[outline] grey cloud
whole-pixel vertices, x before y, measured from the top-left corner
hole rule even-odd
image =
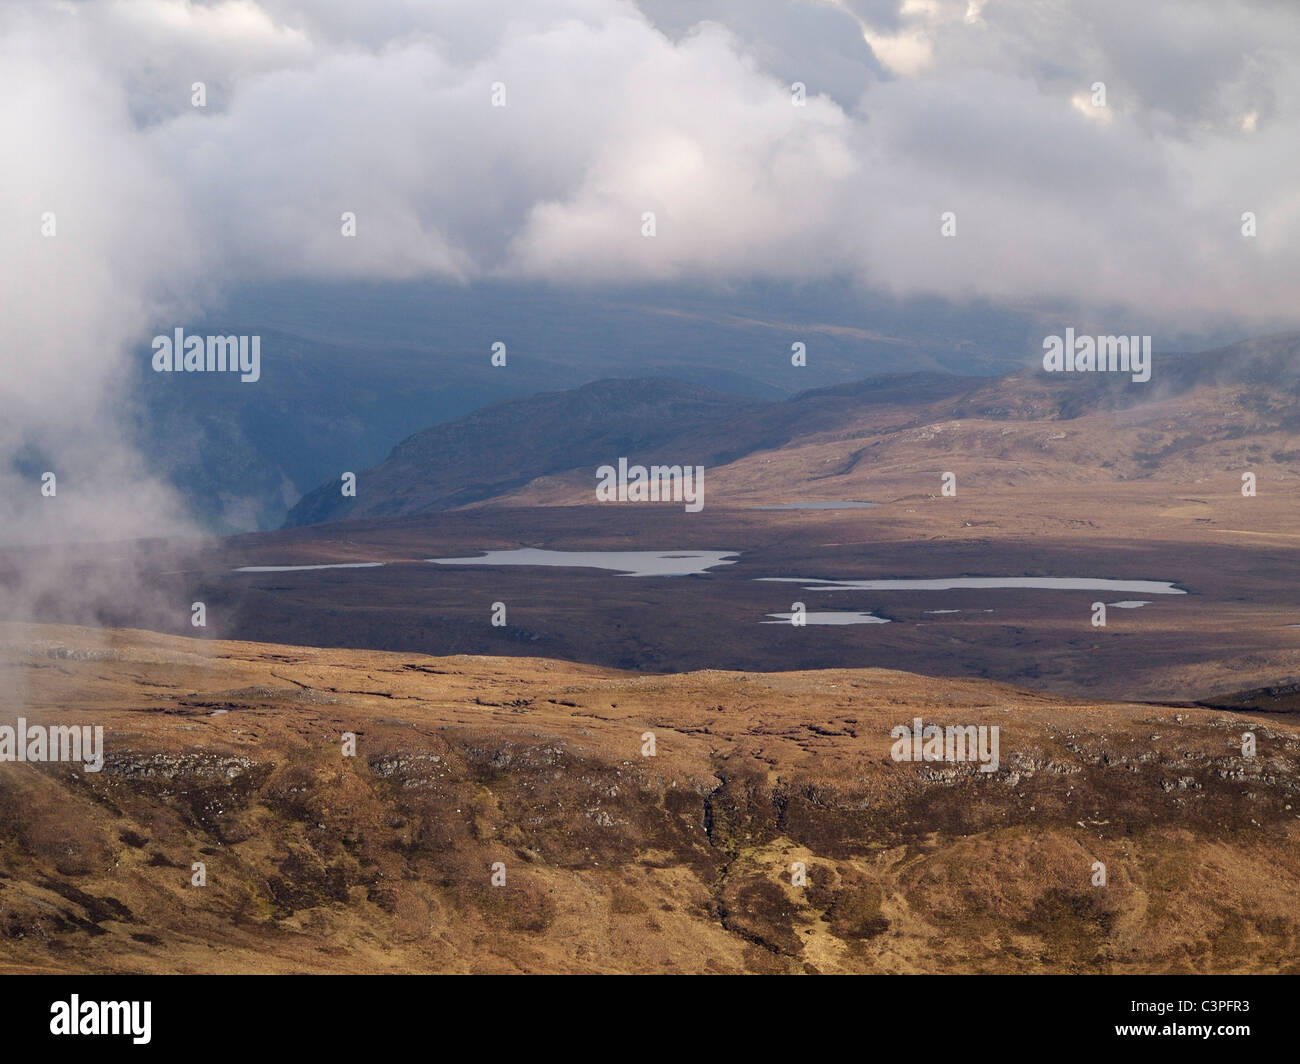
[[[858,21],[842,6],[818,0],[639,0],[639,7],[656,27],[676,41],[703,22],[717,22],[735,34],[747,53],[753,57],[763,71],[787,84],[802,81],[812,94],[825,94],[846,110],[854,109],[866,88],[885,74],[861,35]]]
[[[1292,320],[1300,251],[1300,212],[1291,176],[1299,164],[1295,9],[1261,4],[1032,4],[1024,0],[912,0],[908,5],[580,0],[407,2],[141,0],[72,6],[16,2],[0,7],[0,134],[13,149],[0,176],[4,222],[4,454],[42,446],[70,467],[109,469],[100,497],[65,533],[110,527],[125,535],[150,513],[175,515],[161,489],[140,478],[122,432],[124,364],[135,344],[239,282],[288,278],[530,278],[552,282],[656,279],[847,278],[893,292],[1014,301],[1049,299],[1132,308],[1177,325],[1228,318],[1257,329]],[[9,474],[4,528],[42,535],[30,483]],[[1110,107],[1103,114],[1071,101],[1095,80],[1107,82]],[[1259,213],[1260,237],[1248,242],[1238,233],[1243,209]],[[806,68],[807,107],[792,107],[788,83]],[[355,241],[339,236],[340,214],[351,209],[360,221]],[[58,211],[59,236],[38,236],[43,210]],[[939,237],[941,211],[958,212],[958,237]],[[190,106],[190,84],[209,83],[209,108]],[[508,107],[489,106],[492,82],[507,84]],[[660,220],[653,242],[639,235],[645,210]]]

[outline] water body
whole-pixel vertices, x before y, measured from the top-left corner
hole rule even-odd
[[[768,511],[795,510],[829,510],[852,509],[876,507],[882,504],[873,502],[855,501],[842,502],[838,501],[822,501],[818,502],[791,503],[756,507],[754,509]]]
[[[1125,609],[1133,609],[1142,607],[1146,605],[1153,604],[1148,600],[1125,600],[1117,602],[1106,604],[1110,607]]]
[[[315,570],[336,569],[369,568],[384,566],[384,562],[367,562],[365,563],[344,563],[289,566],[248,566],[236,568],[233,572],[262,573],[291,572]]]
[[[430,563],[445,565],[498,566],[551,566],[604,569],[635,577],[658,576],[683,576],[700,574],[718,566],[734,564],[740,553],[731,551],[555,551],[532,548],[486,552],[481,557],[426,559]]]
[[[823,611],[821,612],[806,612],[805,617],[807,625],[833,625],[878,624],[890,623],[889,619],[878,617],[869,612],[845,611]],[[790,623],[792,613],[771,613],[766,616],[778,619],[759,622],[766,624]]]
[[[922,612],[929,615],[948,614],[957,614],[965,612],[980,613],[989,613],[996,612],[992,609],[974,610],[966,611],[959,609],[944,609],[940,610],[927,610]]]
[[[828,580],[817,578],[756,578],[761,580],[804,584],[806,590],[865,590],[888,591],[901,590],[934,591],[977,589],[1110,591],[1149,594],[1184,594],[1188,593],[1166,581],[1124,580],[1095,578],[1001,577],[959,577],[939,579]]]

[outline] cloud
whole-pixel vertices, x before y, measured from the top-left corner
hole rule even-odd
[[[10,147],[0,179],[4,215],[4,453],[18,458],[5,483],[5,533],[44,537],[50,510],[31,492],[34,455],[80,472],[85,491],[60,502],[58,524],[68,536],[107,526],[124,534],[172,507],[124,442],[132,345],[196,312],[232,284],[286,278],[522,278],[550,282],[846,278],[902,294],[1128,308],[1181,327],[1229,319],[1255,329],[1293,321],[1300,232],[1296,50],[1300,17],[1289,5],[945,0],[781,0],[528,0],[374,0],[114,0],[91,4],[16,2],[0,7],[0,133]],[[1087,112],[1094,82],[1106,85],[1106,122]],[[1258,237],[1241,236],[1241,212],[1258,215]],[[58,236],[40,236],[42,212],[56,212]],[[957,236],[940,236],[942,212],[957,214]],[[357,214],[357,238],[340,235],[345,211]],[[208,106],[192,106],[193,83],[204,82]],[[655,237],[641,235],[644,212],[656,214]],[[807,85],[805,106],[793,105],[792,82]],[[494,83],[505,85],[506,107],[491,106]]]
[[[124,97],[131,119],[107,161],[145,160],[214,284],[265,277],[395,278],[516,276],[551,280],[840,275],[899,292],[1136,304],[1170,317],[1217,314],[1269,321],[1289,314],[1296,262],[1295,192],[1280,176],[1300,152],[1290,55],[1299,20],[1282,7],[1239,4],[1232,19],[1203,4],[1029,4],[1027,0],[773,3],[577,0],[431,3],[141,0],[59,9],[23,7],[33,54],[79,37],[78,63]],[[958,237],[937,243],[940,213],[958,211]],[[57,89],[70,65],[48,63],[34,78]],[[1260,237],[1250,242],[1239,234],[1243,210],[1260,217]],[[339,236],[343,211],[358,214],[358,239]],[[207,83],[208,107],[190,106],[191,82]],[[657,237],[641,237],[642,212],[656,212]],[[808,85],[806,107],[792,106],[791,82]],[[491,107],[492,84],[504,83],[507,106]],[[1106,84],[1106,107],[1089,103],[1095,82]]]
[[[75,61],[96,46],[92,35],[74,19],[64,24],[57,54],[72,59],[52,75],[50,21],[10,12],[0,42],[0,139],[14,149],[0,173],[0,201],[6,238],[0,246],[0,316],[5,364],[0,375],[0,453],[18,461],[0,472],[0,524],[11,541],[44,542],[51,538],[110,538],[147,533],[146,521],[169,525],[180,516],[164,488],[145,476],[119,419],[129,403],[121,353],[151,325],[160,307],[193,298],[199,287],[186,262],[193,250],[189,206],[171,174],[161,173],[130,115],[123,86],[100,63]],[[42,496],[39,473],[54,472],[56,496]]]

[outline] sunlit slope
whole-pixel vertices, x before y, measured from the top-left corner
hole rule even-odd
[[[1300,963],[1299,733],[1291,717],[1061,700],[984,682],[938,681],[877,669],[775,674],[709,672],[650,677],[535,659],[446,658],[187,640],[139,633],[4,626],[5,696],[0,718],[105,726],[106,766],[97,776],[70,765],[0,765],[0,966],[10,971],[1285,971]],[[999,769],[983,774],[975,763],[893,761],[890,730],[917,717],[934,724],[999,726]],[[1245,731],[1256,735],[1256,756],[1242,756]],[[356,734],[356,756],[344,756],[345,732]],[[207,885],[191,885],[200,861]],[[796,861],[807,882],[791,883]]]

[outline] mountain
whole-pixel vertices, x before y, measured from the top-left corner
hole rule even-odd
[[[191,331],[198,333],[261,335],[262,379],[246,384],[233,375],[151,372],[147,354],[140,353],[139,408],[133,411],[135,436],[157,475],[176,485],[196,516],[215,532],[228,533],[277,526],[292,503],[346,462],[363,466],[381,461],[395,441],[430,424],[460,417],[503,397],[529,395],[548,384],[579,385],[586,377],[555,367],[521,367],[507,375],[493,373],[486,360],[437,359],[407,345],[377,341],[334,342],[268,329],[254,322],[218,322]]]
[[[0,718],[104,727],[102,772],[67,765],[6,764],[0,776],[0,972],[483,972],[1082,973],[1296,971],[1300,853],[1295,846],[1299,727],[1293,715],[1054,698],[983,681],[923,678],[883,669],[645,676],[531,658],[446,657],[193,640],[130,631],[0,625],[0,671],[22,675],[29,701],[0,690]],[[895,760],[892,728],[924,723],[1001,729],[994,772],[969,761],[922,763]],[[1259,744],[1254,758],[1242,752],[1244,731]]]
[[[501,496],[540,478],[582,469],[590,477],[597,465],[615,462],[620,456],[722,466],[756,452],[780,448],[803,434],[835,430],[849,424],[862,409],[917,407],[978,389],[980,379],[921,372],[884,377],[808,392],[783,402],[746,400],[670,380],[603,380],[566,392],[495,404],[466,418],[417,433],[398,446],[381,465],[360,475],[357,498],[343,498],[337,481],[319,486],[291,509],[284,527],[296,527],[333,520],[428,513]]]
[[[318,523],[344,517],[377,516],[431,512],[498,496],[546,474],[570,470],[596,453],[617,456],[667,445],[687,426],[712,423],[764,405],[670,380],[603,380],[569,391],[495,404],[460,420],[415,434],[398,445],[380,467],[359,474],[357,498],[343,497],[338,479],[321,486],[305,496],[290,512],[285,527]]]
[[[682,285],[618,287],[587,291],[502,283],[455,285],[408,282],[371,285],[285,282],[238,289],[204,321],[159,323],[160,333],[182,324],[191,333],[259,335],[262,339],[262,379],[251,385],[204,375],[154,374],[147,342],[138,351],[134,432],[155,473],[172,484],[210,531],[223,534],[278,526],[291,504],[322,481],[377,464],[400,441],[429,426],[459,418],[492,403],[580,386],[609,376],[613,365],[624,376],[670,378],[748,398],[780,399],[807,388],[909,370],[995,374],[1016,367],[1038,327],[1032,315],[977,305],[955,307],[936,300],[890,300],[836,285],[758,284],[721,291]],[[790,366],[791,343],[806,343],[809,364],[796,372]],[[508,366],[492,367],[488,357],[497,340],[508,347]]]
[[[336,474],[296,512],[300,526],[205,544],[140,545],[134,556],[36,548],[0,553],[0,612],[15,619],[191,632],[190,604],[206,603],[209,635],[262,642],[442,654],[530,655],[659,673],[705,669],[762,670],[879,666],[938,676],[974,676],[1088,698],[1215,700],[1300,683],[1300,620],[1290,588],[1300,587],[1297,337],[1270,337],[1200,354],[1158,356],[1146,384],[1107,374],[1069,376],[1025,372],[992,379],[928,373],[887,376],[806,391],[787,400],[734,397],[687,383],[657,380],[606,381],[486,407],[460,420],[415,433],[369,473],[357,464],[359,497],[343,499]],[[593,490],[595,469],[625,455],[633,461],[705,465],[705,507],[686,513],[680,503],[598,503]],[[734,552],[734,560],[684,578],[631,579],[585,558],[535,556],[533,552]],[[1124,590],[921,589],[882,585],[880,581],[944,581],[959,577],[1140,582]],[[22,596],[13,589],[70,565],[76,594]],[[803,629],[779,622],[799,601],[832,617]],[[874,502],[851,509],[767,509],[774,506]],[[881,623],[844,623],[836,611],[865,611]],[[1105,627],[1092,624],[1096,603],[1110,607]],[[135,573],[139,594],[121,592],[126,571]],[[508,623],[492,623],[491,609],[508,603]],[[488,561],[483,551],[527,552]],[[1153,582],[1171,593],[1135,593]]]
[[[833,489],[841,498],[876,497],[880,472],[960,465],[1013,481],[1062,475],[1062,461],[1084,476],[1129,480],[1157,475],[1190,476],[1205,468],[1300,473],[1300,371],[1300,336],[1292,334],[1249,341],[1208,352],[1154,356],[1151,381],[1138,382],[1121,373],[1052,374],[1026,370],[995,378],[930,373],[897,374],[817,389],[781,401],[732,398],[678,382],[660,380],[602,381],[576,389],[493,405],[465,418],[412,435],[375,468],[359,472],[357,498],[343,497],[337,478],[310,492],[290,511],[285,528],[349,519],[425,514],[483,501],[576,505],[592,501],[595,468],[626,455],[631,461],[703,464],[722,491],[754,501],[781,501]]]

